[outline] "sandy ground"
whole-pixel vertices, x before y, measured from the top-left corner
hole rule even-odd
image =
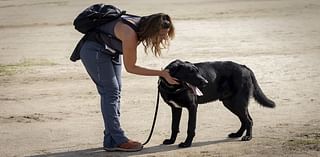
[[[249,109],[254,120],[253,133],[254,138],[248,142],[242,142],[238,139],[226,139],[228,134],[238,129],[240,125],[239,120],[218,101],[199,106],[196,135],[192,148],[180,149],[176,146],[186,137],[187,113],[184,109],[181,125],[181,132],[175,144],[170,146],[161,145],[162,141],[170,136],[170,126],[171,116],[170,109],[162,100],[159,109],[159,113],[154,134],[150,142],[142,151],[133,153],[112,153],[101,150],[103,125],[98,96],[94,85],[88,77],[81,63],[69,61],[69,56],[81,34],[73,29],[72,22],[75,16],[84,8],[97,1],[53,0],[0,0],[0,156],[84,156],[149,156],[243,156],[250,157],[263,156],[320,156],[320,116],[319,112],[320,92],[320,1],[316,0],[196,0],[164,0],[155,2],[147,0],[138,1],[118,0],[104,2],[116,5],[134,14],[145,15],[157,12],[164,12],[173,16],[176,29],[176,37],[169,50],[160,58],[156,58],[151,55],[145,55],[140,47],[138,65],[159,69],[177,58],[193,62],[223,60],[232,60],[248,66],[253,70],[265,94],[276,102],[276,109],[268,109],[260,106],[252,100]],[[121,116],[121,123],[129,138],[144,142],[148,136],[152,121],[157,90],[156,86],[157,78],[132,75],[123,70],[123,84]]]

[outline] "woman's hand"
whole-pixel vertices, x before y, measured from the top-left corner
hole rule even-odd
[[[179,84],[177,81],[179,80],[173,77],[170,76],[172,75],[170,75],[168,70],[162,70],[161,75],[161,77],[165,78],[166,81],[170,84]]]

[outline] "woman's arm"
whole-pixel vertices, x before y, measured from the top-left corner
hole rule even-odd
[[[178,84],[175,80],[175,79],[171,77],[168,71],[162,70],[155,70],[142,67],[136,65],[137,57],[137,46],[138,40],[136,32],[129,27],[128,25],[122,23],[122,22],[118,22],[120,23],[116,24],[115,31],[116,36],[122,41],[123,55],[123,59],[125,68],[127,72],[140,75],[149,76],[160,76],[165,78],[169,83],[174,84]]]

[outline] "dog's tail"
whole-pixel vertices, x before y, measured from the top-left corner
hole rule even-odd
[[[265,96],[265,95],[261,89],[258,83],[252,70],[247,67],[246,67],[250,72],[253,85],[254,85],[253,96],[257,102],[263,106],[271,108],[274,108],[275,106],[275,102]]]

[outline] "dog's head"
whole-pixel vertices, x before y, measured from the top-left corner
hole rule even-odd
[[[178,79],[178,80],[186,82],[196,87],[202,87],[206,86],[208,82],[201,74],[198,68],[193,64],[189,62],[184,62],[180,60],[176,60],[172,62],[165,68],[168,69],[171,76]]]

